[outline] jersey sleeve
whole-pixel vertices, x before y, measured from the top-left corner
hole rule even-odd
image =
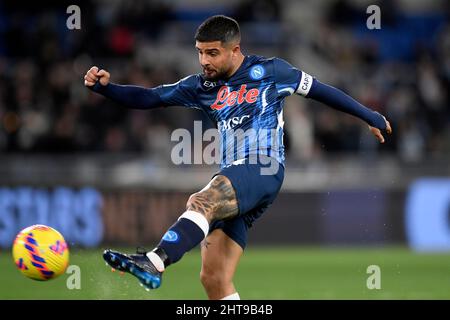
[[[285,97],[295,93],[307,97],[308,94],[312,86],[314,80],[312,76],[296,68],[289,63],[284,60],[279,58],[274,58],[274,72],[276,87],[279,95]]]
[[[195,92],[198,80],[196,75],[191,75],[182,79],[175,83],[171,84],[165,84],[155,87],[155,89],[160,98],[162,102],[163,106],[181,106],[193,108],[199,108]]]

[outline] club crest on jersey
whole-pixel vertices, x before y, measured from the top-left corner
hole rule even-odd
[[[265,70],[263,66],[261,65],[256,65],[251,68],[249,73],[250,77],[254,80],[258,80],[264,77],[265,73]]]
[[[174,231],[170,230],[166,232],[163,237],[162,240],[169,242],[177,242],[179,238],[178,233],[177,233]]]
[[[219,110],[227,106],[231,107],[237,104],[239,105],[245,102],[252,103],[256,102],[259,95],[259,90],[255,88],[247,90],[247,84],[242,84],[238,91],[231,91],[230,93],[230,88],[227,86],[222,86],[219,90],[215,102],[210,106],[212,109]]]

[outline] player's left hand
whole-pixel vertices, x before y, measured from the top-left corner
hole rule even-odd
[[[378,139],[380,143],[384,143],[385,141],[383,134],[382,136],[381,130],[375,127],[373,127],[369,125],[369,128],[373,135]],[[384,119],[386,123],[386,131],[389,135],[390,134],[392,133],[392,129],[388,120],[383,116]]]

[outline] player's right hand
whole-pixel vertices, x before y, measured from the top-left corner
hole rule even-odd
[[[89,69],[84,77],[84,85],[88,87],[93,86],[94,86],[97,81],[99,81],[101,85],[106,86],[109,82],[110,77],[110,73],[103,69],[99,70],[98,67],[94,66]]]
[[[373,127],[369,125],[369,128],[373,135],[378,139],[380,143],[384,143],[385,141],[385,139],[381,132],[381,130],[375,127]],[[382,115],[383,119],[384,118],[386,125],[386,131],[388,134],[392,134],[392,129],[389,121]]]

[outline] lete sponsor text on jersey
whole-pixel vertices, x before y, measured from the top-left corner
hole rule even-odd
[[[247,90],[247,84],[243,84],[237,91],[230,91],[229,86],[222,86],[219,90],[215,102],[210,106],[212,109],[219,110],[227,106],[231,106],[238,105],[242,104],[243,102],[252,103],[256,102],[259,95],[259,90],[255,88]]]

